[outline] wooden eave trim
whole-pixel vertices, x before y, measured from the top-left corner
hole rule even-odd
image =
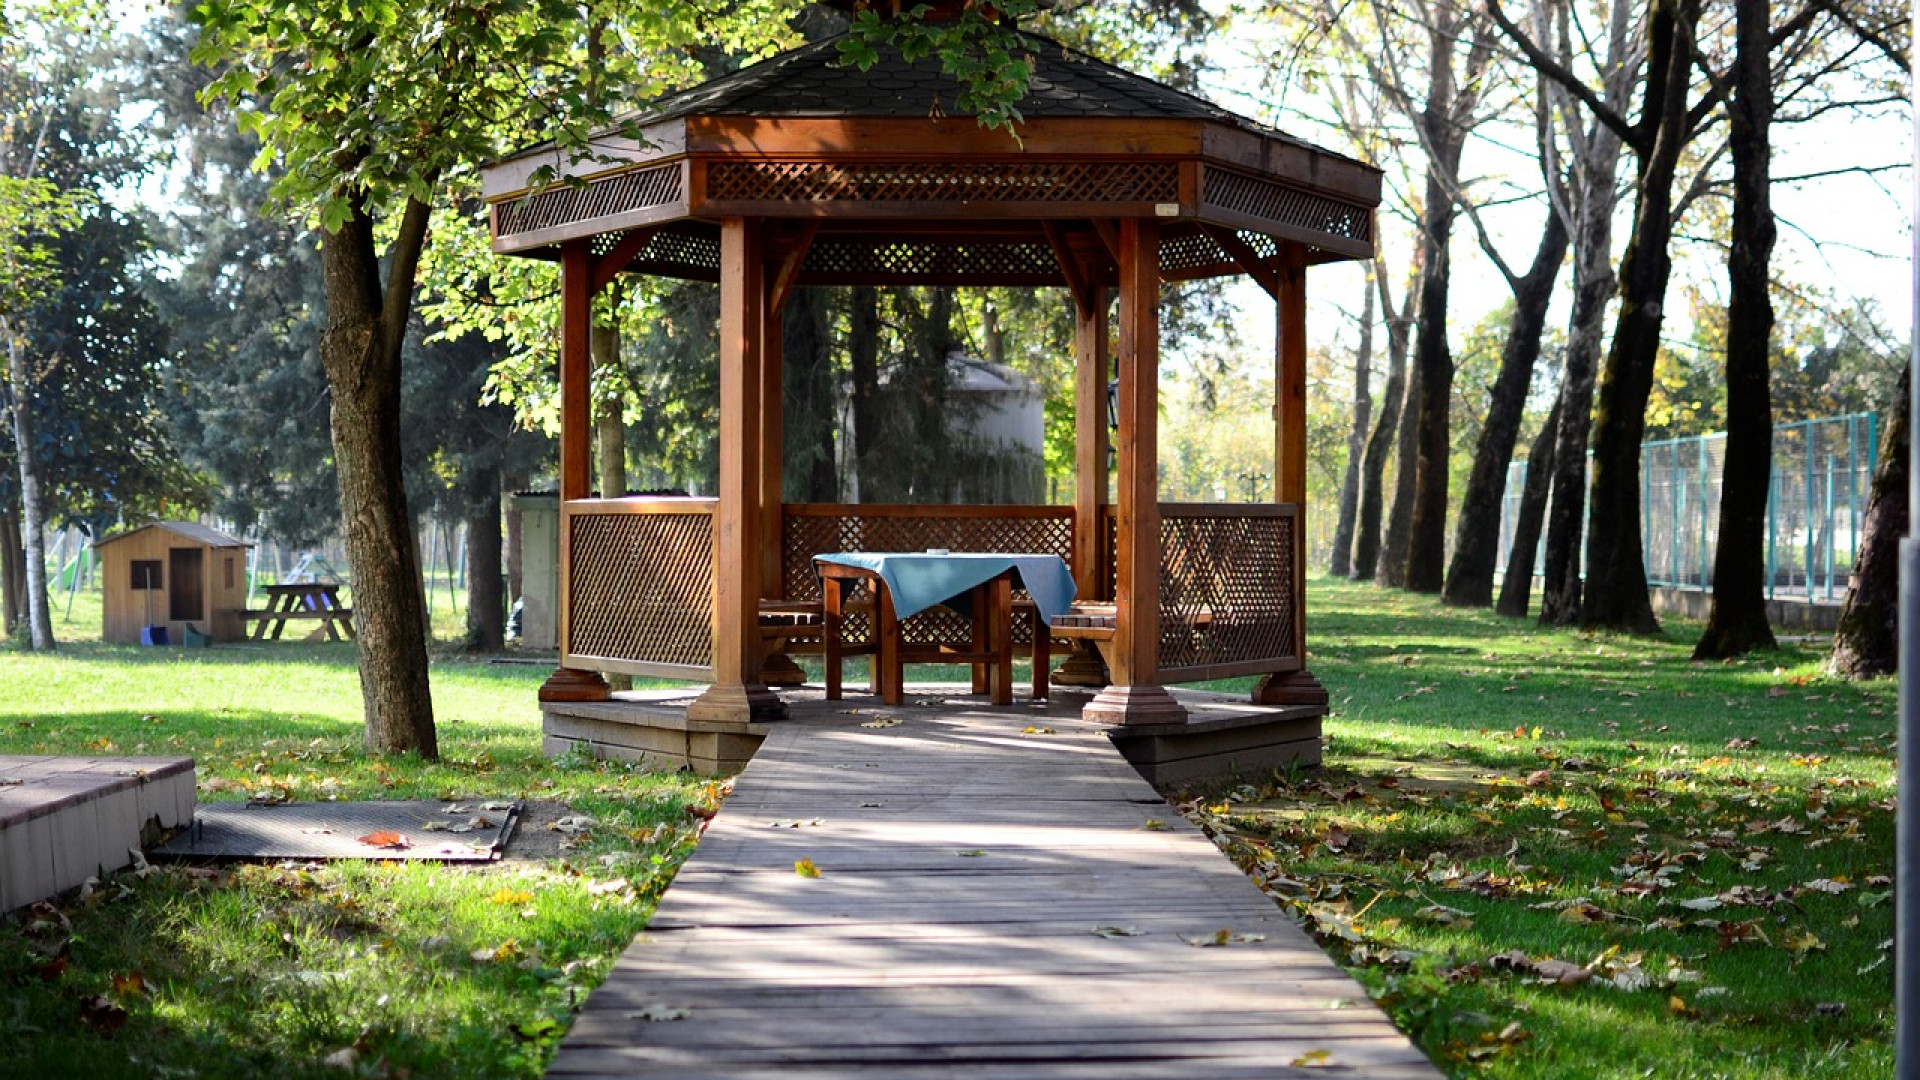
[[[1199,216],[1202,222],[1232,229],[1245,229],[1331,253],[1338,258],[1309,258],[1311,262],[1337,261],[1341,259],[1364,259],[1373,257],[1375,248],[1372,243],[1313,230],[1284,225],[1268,219],[1231,210],[1214,205],[1204,205]]]
[[[517,254],[577,239],[589,239],[603,234],[665,224],[688,218],[687,200],[684,195],[679,201],[617,214],[579,220],[559,225],[501,236],[496,231],[490,249],[496,254]]]
[[[1383,172],[1376,167],[1292,142],[1216,124],[1207,129],[1199,155],[1203,162],[1242,171],[1256,177],[1363,206],[1377,207],[1381,200]]]
[[[608,160],[595,160],[579,154],[567,161],[561,175],[571,175],[590,182],[630,169],[649,166],[685,154],[688,143],[686,121],[681,117],[644,126],[641,132],[645,145],[628,136],[602,135],[593,138],[594,156]],[[561,164],[555,148],[544,145],[489,163],[481,168],[483,201],[494,204],[527,194],[532,190],[531,175],[543,166]]]
[[[698,202],[690,216],[714,222],[728,217],[782,219],[893,220],[993,220],[1000,219],[1076,221],[1094,217],[1176,220],[1195,217],[1195,208],[1173,203],[1135,202],[1097,202],[931,201],[868,203],[846,201],[728,200]],[[1162,213],[1162,206],[1180,206],[1177,214]],[[1045,236],[1037,236],[1034,241],[1044,243]]]

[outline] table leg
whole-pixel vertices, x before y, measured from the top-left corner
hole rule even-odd
[[[1012,704],[1011,655],[1011,576],[1004,573],[987,584],[992,605],[987,628],[993,660],[988,664],[992,703],[1001,706]]]
[[[876,641],[875,681],[880,684],[882,701],[888,705],[899,706],[903,700],[904,671],[900,657],[901,647],[901,631],[890,592],[883,580],[876,576],[872,582],[875,595]]]
[[[823,609],[822,646],[827,700],[840,700],[843,694],[842,675],[842,635],[844,612],[843,580],[835,578],[822,579]]]
[[[978,654],[991,652],[991,618],[989,586],[986,582],[970,590],[970,607],[971,613],[969,651]],[[990,690],[990,677],[989,664],[975,661],[971,666],[971,693],[975,695],[987,694]]]
[[[1032,698],[1037,701],[1050,699],[1050,660],[1051,646],[1050,627],[1036,609],[1032,618]]]

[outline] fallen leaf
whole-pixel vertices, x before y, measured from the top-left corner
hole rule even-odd
[[[359,843],[378,848],[395,849],[405,849],[412,846],[411,842],[403,835],[395,831],[389,830],[380,830],[357,837]]]
[[[83,1001],[80,1011],[80,1021],[96,1034],[105,1037],[111,1037],[125,1026],[129,1018],[127,1011],[103,996],[95,996]]]
[[[134,971],[122,974],[112,976],[113,992],[122,996],[147,996],[152,992],[141,971]]]
[[[821,876],[821,871],[810,858],[803,858],[796,861],[794,865],[795,871],[799,876],[810,878],[817,878]]]
[[[981,849],[965,849],[956,851],[957,855],[963,857],[983,857],[987,854],[985,850]]]
[[[1166,823],[1160,819],[1152,818],[1147,818],[1142,827],[1146,831],[1163,831],[1167,829]]]
[[[869,721],[860,724],[861,728],[878,729],[892,728],[901,724],[899,719],[888,716],[881,716]]]
[[[1056,733],[1054,729],[1046,727],[1042,727],[1028,726],[1022,730],[1022,734],[1038,734],[1047,735]]]
[[[525,891],[502,887],[489,897],[490,902],[501,905],[518,905],[527,903],[533,899],[533,893]]]
[[[1301,1055],[1290,1061],[1289,1066],[1299,1068],[1309,1068],[1328,1067],[1332,1065],[1331,1052],[1320,1048]]]
[[[1135,927],[1127,926],[1097,926],[1091,930],[1094,935],[1109,939],[1122,937],[1141,936],[1144,932]]]
[[[684,1019],[691,1015],[691,1008],[655,1003],[626,1014],[626,1018],[654,1022],[674,1021]]]

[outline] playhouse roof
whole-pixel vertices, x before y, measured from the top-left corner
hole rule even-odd
[[[168,531],[194,543],[216,548],[248,548],[253,546],[251,542],[237,538],[219,530],[193,522],[156,522],[106,537],[95,544],[96,549],[124,540],[149,530],[158,529]]]

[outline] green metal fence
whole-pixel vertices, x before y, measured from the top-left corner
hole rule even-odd
[[[1778,425],[1775,429],[1767,533],[1768,595],[1837,603],[1844,596],[1859,540],[1872,479],[1879,432],[1877,413],[1865,412]],[[1690,438],[1647,442],[1642,449],[1641,480],[1642,531],[1649,583],[1658,586],[1710,590],[1719,523],[1720,492],[1726,440],[1724,432]],[[1499,565],[1504,571],[1528,463],[1511,465],[1503,508]]]

